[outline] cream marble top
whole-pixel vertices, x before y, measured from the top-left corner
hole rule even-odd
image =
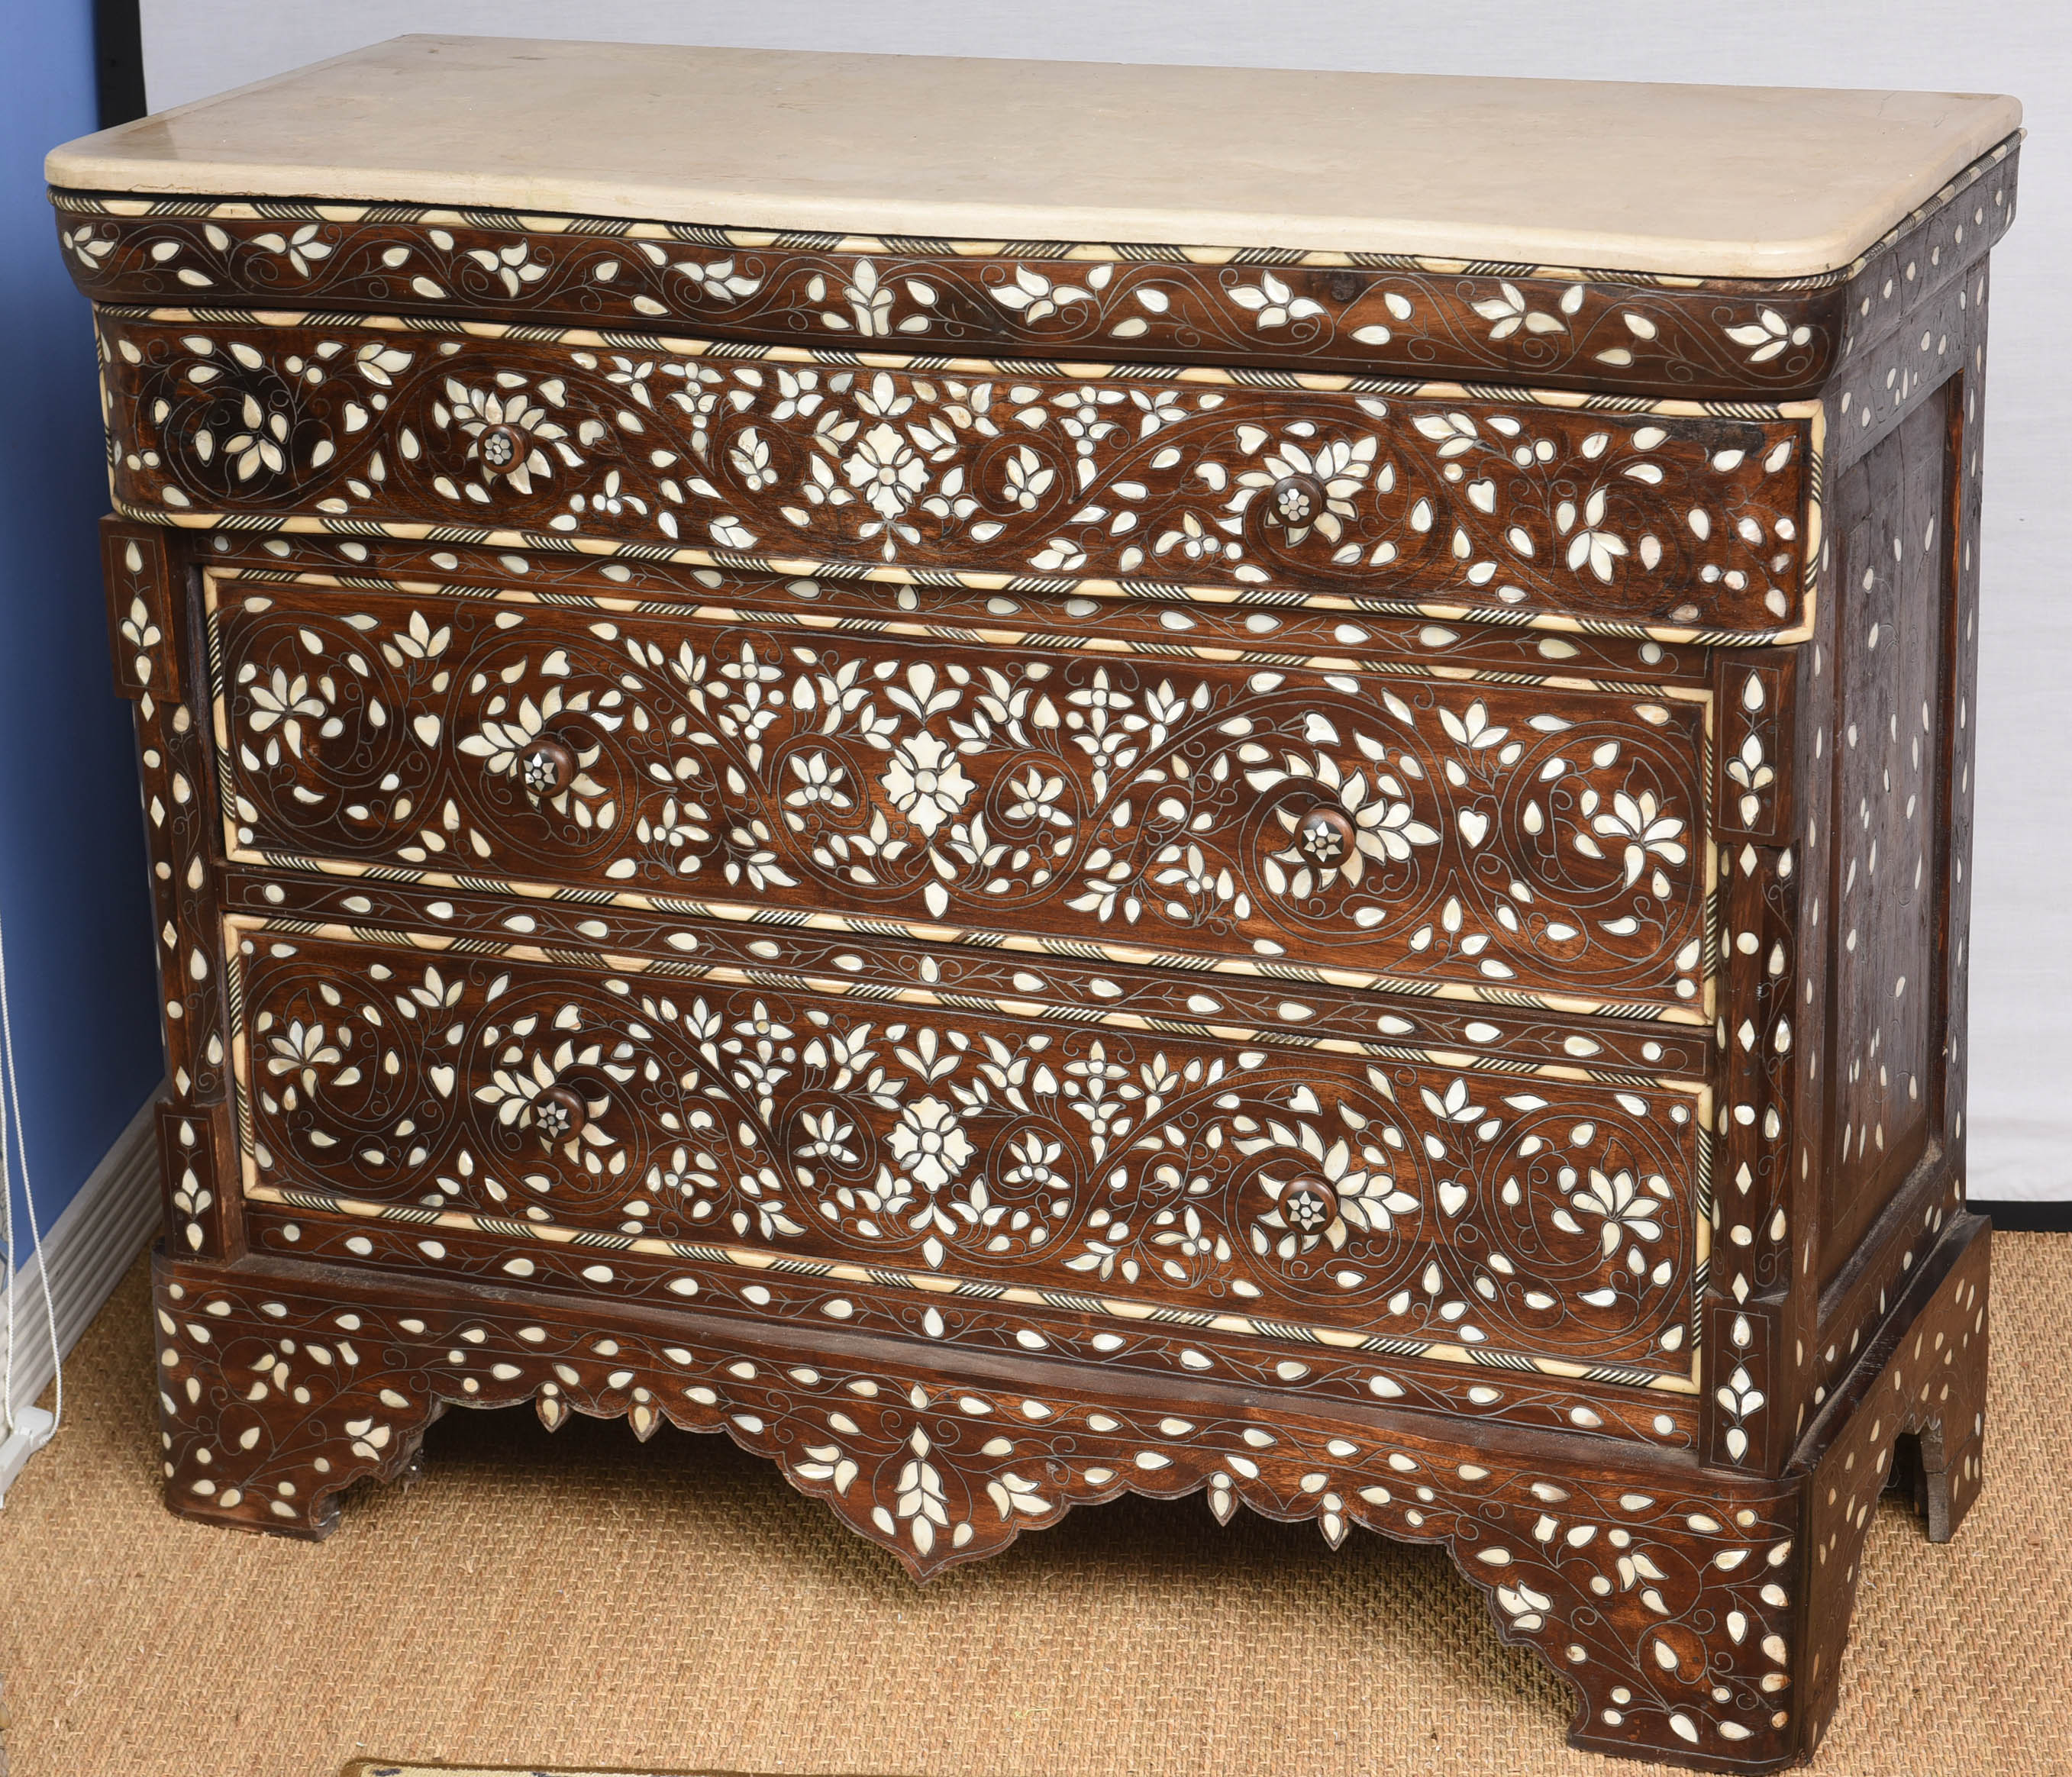
[[[1361,251],[1700,275],[1790,277],[1842,268],[1962,168],[2019,127],[2019,102],[1993,95],[1599,83],[871,55],[420,35],[401,38],[65,145],[46,160],[53,186],[110,192],[384,200],[853,234]]]

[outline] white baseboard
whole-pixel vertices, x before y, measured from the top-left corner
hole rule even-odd
[[[55,1222],[45,1230],[39,1250],[13,1277],[15,1314],[12,1399],[18,1404],[16,1434],[0,1441],[0,1500],[27,1459],[49,1435],[47,1425],[31,1426],[20,1408],[31,1408],[52,1379],[60,1355],[69,1352],[121,1280],[161,1215],[155,1107],[160,1092],[155,1088]],[[48,1266],[58,1348],[53,1352],[43,1299],[42,1268]]]

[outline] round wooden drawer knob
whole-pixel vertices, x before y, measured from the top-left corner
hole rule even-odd
[[[528,447],[525,438],[512,427],[500,425],[487,428],[479,436],[477,446],[480,462],[489,472],[500,474],[508,472],[524,460]]]
[[[575,775],[575,759],[570,749],[561,742],[549,737],[535,740],[520,756],[518,769],[520,782],[526,790],[536,798],[555,795],[568,787]]]
[[[585,1103],[578,1095],[566,1087],[557,1085],[544,1090],[532,1102],[532,1113],[534,1127],[549,1145],[562,1143],[578,1135],[587,1120]]]
[[[1340,810],[1333,806],[1319,806],[1305,812],[1297,825],[1297,847],[1305,861],[1318,868],[1331,869],[1344,863],[1358,843],[1355,823]]]
[[[1311,1176],[1295,1180],[1281,1196],[1281,1206],[1282,1216],[1290,1226],[1305,1235],[1315,1236],[1322,1233],[1338,1216],[1335,1193],[1326,1181]]]

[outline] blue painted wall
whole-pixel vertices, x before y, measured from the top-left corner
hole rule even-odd
[[[101,595],[96,521],[108,507],[88,308],[64,272],[43,184],[41,161],[48,147],[97,127],[91,0],[35,0],[10,6],[0,71],[0,905],[30,1163],[44,1228],[75,1193],[162,1073],[141,825],[127,705],[113,697]]]

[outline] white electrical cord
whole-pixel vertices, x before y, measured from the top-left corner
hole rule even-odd
[[[56,1393],[48,1424],[26,1432],[32,1450],[47,1443],[56,1430],[63,1410],[62,1364],[56,1331],[51,1282],[40,1242],[31,1184],[6,992],[4,930],[0,929],[0,1085],[5,1087],[4,1101],[0,1101],[0,1240],[4,1240],[6,1273],[0,1279],[4,1287],[4,1375],[0,1377],[0,1440],[15,1434],[18,1428],[13,1392],[16,1282],[19,1276],[9,1168],[10,1115],[32,1252],[38,1258],[46,1322],[51,1343]]]

